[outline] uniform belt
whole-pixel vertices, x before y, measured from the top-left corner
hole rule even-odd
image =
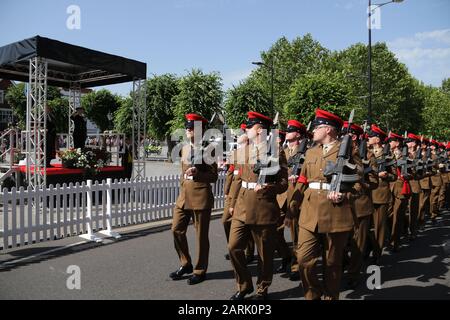
[[[257,184],[256,182],[250,182],[242,181],[242,185],[241,186],[246,189],[255,189],[255,188]]]
[[[187,180],[193,180],[193,176],[187,176],[185,173],[184,175],[184,179]]]
[[[330,184],[321,182],[309,182],[308,185],[309,188],[317,190],[330,190]]]
[[[235,176],[239,174],[239,170],[234,170],[233,172],[233,176],[234,174]]]

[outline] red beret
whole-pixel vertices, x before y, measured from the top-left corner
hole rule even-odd
[[[302,133],[306,132],[306,128],[303,124],[296,120],[289,120],[287,123],[287,127],[286,131],[289,132],[298,132]]]
[[[193,113],[189,114],[186,114],[185,117],[187,121],[200,121],[206,123],[208,122],[208,120],[201,116],[197,114]]]
[[[433,145],[438,146],[439,144],[436,140],[432,140],[429,142]]]
[[[273,122],[271,118],[268,117],[257,112],[250,111],[249,113],[248,111],[248,116],[247,127],[250,128],[254,125],[256,124],[260,124],[266,127],[267,127],[271,126]]]
[[[369,136],[376,136],[383,140],[387,137],[387,134],[377,126],[374,124],[372,124],[371,127],[371,129],[369,133]]]
[[[314,122],[314,126],[317,126],[321,124],[324,124],[336,127],[336,128],[341,129],[343,125],[343,120],[339,117],[334,114],[324,110],[318,109],[316,109],[316,113]]]
[[[351,126],[350,131],[355,134],[358,135],[360,135],[364,133],[363,127],[362,129],[359,125],[357,125],[352,123]],[[344,121],[343,129],[344,128],[348,128],[348,121]]]
[[[402,141],[404,138],[402,136],[392,132],[391,131],[388,137],[388,140],[397,140]]]
[[[420,143],[421,139],[422,138],[414,134],[410,133],[408,133],[406,141],[408,142],[417,141],[415,142]]]
[[[247,127],[248,126],[244,123],[243,122],[240,126],[241,131],[242,130],[245,130]]]
[[[448,142],[446,146],[446,149],[449,150],[450,150],[450,142]]]

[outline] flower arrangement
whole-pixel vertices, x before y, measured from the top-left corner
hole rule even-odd
[[[65,151],[58,151],[58,156],[61,158],[63,167],[68,168],[76,168],[76,164],[81,154],[81,149],[77,149],[71,148]]]
[[[80,168],[85,169],[85,174],[91,176],[98,174],[100,168],[103,168],[106,164],[109,158],[109,154],[105,152],[87,149],[83,150],[79,149],[81,148],[75,149],[72,148],[58,153],[58,154],[62,161],[63,167],[68,168]]]

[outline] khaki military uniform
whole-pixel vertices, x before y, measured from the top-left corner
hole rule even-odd
[[[439,213],[439,194],[443,183],[442,179],[441,174],[437,165],[435,167],[436,172],[435,174],[431,176],[431,184],[430,205],[430,210],[431,218],[433,219],[437,217]],[[437,158],[436,154],[432,152],[432,160],[436,160]]]
[[[226,235],[227,247],[229,242],[229,237],[232,219],[232,216],[229,211],[230,208],[234,208],[241,184],[241,178],[239,174],[238,154],[239,148],[238,150],[234,150],[230,158],[230,162],[232,164],[226,174],[226,178],[224,188],[225,199],[225,203],[224,212],[222,216],[222,221]],[[252,237],[250,237],[246,249],[245,253],[246,257],[253,257],[254,253],[254,242]]]
[[[418,226],[422,228],[425,224],[425,216],[430,214],[430,205],[431,185],[432,187],[431,180],[431,173],[423,173],[419,181],[421,192],[419,198],[419,209]],[[427,160],[425,153],[422,150],[422,160],[425,161]]]
[[[305,297],[307,300],[320,299],[323,293],[326,299],[338,299],[342,272],[342,263],[344,250],[349,238],[350,232],[353,228],[356,219],[353,215],[348,193],[340,204],[333,204],[327,197],[328,191],[324,189],[313,189],[308,186],[312,183],[329,183],[323,174],[327,161],[336,161],[340,145],[340,141],[336,141],[324,156],[323,151],[323,146],[319,145],[310,149],[306,153],[305,159],[296,188],[303,196],[299,221],[299,234],[297,254]],[[324,286],[319,282],[316,271],[316,266],[318,259],[323,256],[324,260]],[[359,157],[357,153],[353,152],[351,161],[355,162]]]
[[[226,236],[227,242],[228,244],[230,226],[231,224],[231,216],[229,212],[230,194],[231,185],[232,185],[234,178],[235,165],[232,160],[231,158],[230,164],[231,163],[226,173],[224,188],[224,198],[225,196],[224,211],[222,217],[222,222]]]
[[[349,277],[356,280],[359,278],[363,264],[363,260],[367,241],[369,238],[371,219],[374,212],[374,208],[372,200],[372,191],[378,188],[378,175],[373,171],[365,175],[365,181],[355,184],[355,189],[357,193],[351,197],[354,212],[357,218],[357,223],[354,227],[353,234],[350,244],[350,248],[351,258],[348,270]],[[373,170],[377,170],[375,159],[372,153],[368,152],[369,165]],[[380,256],[381,253],[373,235],[371,237],[375,255]]]
[[[446,173],[447,177],[447,180],[448,182],[445,187],[444,204],[445,209],[450,209],[450,172],[448,172]]]
[[[421,189],[420,182],[421,178],[418,174],[414,173],[413,178],[409,181],[411,189],[411,196],[409,200],[409,215],[407,221],[406,219],[406,224],[409,230],[410,236],[416,236],[419,223],[419,215],[420,195],[422,191]],[[411,160],[415,160],[412,157]]]
[[[187,227],[192,217],[196,231],[197,253],[197,259],[193,274],[202,275],[206,273],[208,265],[209,249],[209,240],[208,236],[211,211],[214,205],[214,201],[211,184],[216,182],[218,178],[217,167],[216,163],[209,165],[204,163],[194,165],[197,169],[197,173],[192,179],[184,175],[185,171],[189,168],[193,166],[190,161],[191,149],[191,145],[187,145],[182,148],[181,157],[181,165],[182,169],[180,193],[175,205],[173,216],[172,229],[174,240],[175,248],[179,256],[181,264],[184,267],[192,265],[186,235]]]
[[[291,272],[298,272],[299,268],[296,257],[296,251],[298,239],[298,220],[299,216],[300,194],[295,188],[296,183],[288,182],[288,190],[282,194],[278,195],[277,198],[278,203],[281,209],[281,215],[277,230],[278,238],[277,236],[278,241],[277,250],[282,258],[292,258],[291,267]],[[292,220],[290,228],[292,242],[293,246],[292,251],[288,247],[284,238],[284,218],[287,217]],[[284,149],[288,162],[289,159],[297,154],[299,150],[299,144],[291,148],[288,147]],[[288,168],[288,177],[293,175],[292,168]]]
[[[395,171],[391,169],[387,172],[387,176],[383,178],[379,177],[378,187],[372,191],[372,200],[374,207],[374,213],[373,218],[375,238],[377,240],[378,246],[380,250],[380,255],[385,245],[385,241],[387,232],[387,221],[389,204],[390,204],[392,200],[392,196],[390,188],[390,183],[396,180],[396,176]],[[373,154],[375,158],[375,161],[382,158],[383,152],[383,148],[373,148]]]
[[[400,169],[401,168],[397,167],[397,177],[396,181],[390,183],[390,186],[393,197],[390,205],[388,213],[390,220],[391,230],[390,239],[390,243],[394,250],[399,248],[400,244],[400,240],[401,236],[404,231],[405,224],[404,226],[406,212],[410,197],[411,197],[411,189],[410,182],[400,175]],[[394,156],[398,161],[402,155],[398,149],[398,152],[394,152]],[[407,192],[404,191],[407,189]]]
[[[448,187],[449,181],[449,177],[447,171],[446,173],[444,169],[441,169],[442,186],[441,187],[439,194],[439,201],[438,199],[439,206],[439,210],[445,209],[444,208],[446,204],[446,192]]]
[[[273,259],[276,225],[280,216],[280,210],[276,198],[277,194],[281,194],[287,190],[287,161],[283,149],[279,149],[279,160],[280,170],[276,175],[272,176],[264,189],[255,192],[254,188],[259,176],[252,171],[259,155],[266,155],[265,142],[257,146],[252,145],[242,148],[244,164],[240,165],[240,177],[242,181],[233,214],[230,233],[229,246],[230,256],[236,279],[239,292],[249,292],[253,290],[253,286],[251,274],[246,266],[244,250],[250,237],[253,237],[260,259],[258,267],[257,294],[263,295],[267,293],[273,277]]]

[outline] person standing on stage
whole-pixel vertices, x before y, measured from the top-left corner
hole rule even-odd
[[[76,107],[76,112],[71,115],[71,119],[74,123],[73,140],[74,144],[74,148],[77,149],[79,148],[82,149],[85,147],[85,143],[87,136],[87,131],[86,118],[84,114],[84,110],[82,107],[78,107],[77,109]]]

